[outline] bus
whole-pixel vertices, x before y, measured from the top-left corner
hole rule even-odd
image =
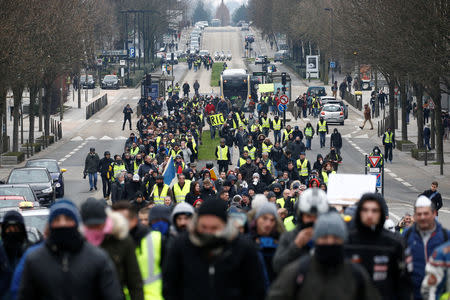
[[[214,27],[220,27],[221,25],[221,21],[218,19],[212,19],[211,22],[211,26]]]
[[[257,78],[253,76],[243,69],[227,69],[222,72],[220,79],[220,93],[221,97],[228,98],[233,102],[240,96],[244,100],[241,106],[244,106],[247,99],[257,99],[257,90],[256,85],[260,82]]]

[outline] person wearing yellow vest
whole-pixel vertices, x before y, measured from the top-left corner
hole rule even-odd
[[[386,132],[384,133],[383,138],[383,143],[385,150],[385,157],[387,161],[388,159],[390,163],[392,163],[392,159],[393,157],[392,152],[395,147],[395,136],[394,132],[391,131],[391,128],[388,128]]]
[[[310,122],[309,121],[306,125],[305,130],[304,128],[304,133],[306,141],[306,148],[307,150],[311,150],[312,139],[314,135],[315,131]]]
[[[174,161],[177,155],[183,156],[181,155],[183,155],[183,151],[180,149],[178,144],[175,144],[173,148],[170,152],[170,155],[173,157]]]
[[[172,85],[169,85],[167,89],[168,96],[171,97],[172,97],[172,94],[173,90]]]
[[[262,149],[261,147],[262,153],[267,152],[269,154],[270,154],[273,147],[273,146],[269,138],[266,138],[262,144],[261,143]]]
[[[177,97],[179,96],[180,88],[179,83],[177,82],[174,88],[174,92]]]
[[[253,133],[257,132],[258,130],[261,131],[262,129],[261,125],[255,123],[251,125],[250,131]]]
[[[170,187],[166,184],[164,182],[164,178],[162,175],[158,175],[156,179],[156,183],[153,188],[152,194],[153,200],[156,204],[164,204],[164,199],[170,192]]]
[[[336,174],[336,171],[333,170],[333,167],[331,162],[327,162],[321,172],[321,174],[322,182],[328,185],[329,175],[332,174]]]
[[[301,152],[300,154],[300,158],[296,161],[297,167],[299,174],[300,179],[303,184],[307,184],[308,179],[311,169],[310,162],[306,159],[305,152]]]
[[[249,154],[247,150],[245,150],[244,149],[243,154],[239,159],[237,163],[237,165],[239,168],[244,165],[245,165],[246,161],[249,156]]]
[[[167,251],[168,260],[164,262],[163,275],[163,295],[166,300],[190,299],[263,299],[265,292],[264,279],[261,262],[258,257],[257,248],[247,240],[238,234],[237,229],[232,228],[227,213],[227,202],[215,200],[209,200],[200,205],[196,219],[195,217],[188,229],[188,234],[178,237]],[[233,255],[223,255],[225,251]],[[210,283],[203,284],[204,279]],[[202,281],[199,286],[199,278]]]
[[[185,179],[185,175],[181,173],[177,175],[178,178],[178,182],[174,184],[172,191],[173,191],[173,199],[175,199],[176,203],[180,203],[185,201],[186,196],[190,191],[191,181]]]
[[[220,141],[220,145],[216,148],[215,154],[217,159],[217,161],[219,168],[219,173],[223,171],[228,172],[228,164],[229,166],[231,160],[229,147],[225,145],[225,139],[222,138]]]
[[[293,128],[292,130],[291,125],[287,125],[283,132],[283,136],[282,138],[283,142],[286,142],[289,138],[289,136],[292,132],[293,134]]]
[[[263,152],[261,161],[270,173],[271,174],[273,174],[273,164],[271,159],[269,159],[269,153],[267,152]]]
[[[129,149],[130,155],[134,158],[140,151],[140,149],[134,141],[130,150]]]
[[[110,167],[111,181],[114,182],[116,178],[117,174],[118,174],[121,172],[126,171],[126,168],[124,164],[120,155],[115,155],[115,159],[114,163],[112,163]]]
[[[271,129],[275,130],[274,131],[274,139],[275,137],[274,143],[280,142],[281,144],[281,136],[282,122],[278,115],[276,115],[271,123]]]
[[[317,133],[320,137],[320,148],[326,147],[325,146],[325,142],[326,134],[328,134],[328,125],[326,121],[325,121],[323,117],[320,117],[320,119],[317,124]]]
[[[256,149],[257,151],[256,146],[255,148],[250,140],[247,147],[246,145],[243,150],[248,152],[248,156],[253,160],[255,160],[256,156]]]
[[[270,127],[271,121],[269,117],[268,117],[266,113],[265,112],[261,118],[260,118],[259,122],[262,128],[263,134],[267,137],[269,134]]]

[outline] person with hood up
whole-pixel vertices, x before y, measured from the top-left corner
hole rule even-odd
[[[304,144],[301,140],[299,136],[296,136],[294,141],[289,143],[288,148],[291,151],[292,155],[292,159],[297,160],[300,156],[301,153],[306,151],[306,148]]]
[[[194,214],[194,210],[193,206],[185,202],[183,202],[176,205],[171,214],[171,223],[169,236],[167,240],[167,248],[169,250],[174,241],[177,237],[184,232],[187,232],[187,229],[192,220]]]
[[[312,238],[314,233],[313,226],[319,216],[329,211],[328,202],[326,193],[319,189],[315,188],[311,188],[304,191],[297,202],[295,211],[297,223],[294,230],[284,233],[281,237],[280,242],[273,260],[273,266],[276,273],[280,273],[283,268],[287,265],[300,257],[308,254],[314,245]]]
[[[150,201],[146,200],[142,192],[141,191],[137,191],[132,201],[129,202],[131,206],[131,208],[138,212],[143,208],[147,207],[150,205]]]
[[[272,285],[266,300],[326,299],[345,300],[381,300],[376,290],[373,286],[367,273],[362,267],[345,260],[344,251],[344,244],[348,235],[345,223],[339,215],[335,212],[332,212],[320,215],[314,227],[314,235],[315,245],[313,254],[304,256],[287,265],[279,275],[276,280]]]
[[[149,216],[149,223],[151,230],[160,232],[162,236],[166,237],[169,235],[170,219],[170,215],[171,213],[170,208],[162,204],[157,204],[152,208],[150,209]]]
[[[58,201],[51,206],[48,221],[49,234],[44,243],[26,256],[20,285],[17,296],[17,300],[27,300],[31,299],[42,300],[79,299],[90,300],[122,300],[122,291],[114,265],[107,253],[85,241],[78,229],[80,218],[78,210],[74,203],[64,199]],[[69,274],[71,279],[66,279]]]
[[[330,153],[326,155],[325,160],[327,162],[331,162],[334,170],[337,172],[338,170],[339,163],[343,162],[342,161],[342,157],[337,153],[336,149],[332,146],[331,148],[330,146]]]
[[[249,183],[249,189],[253,189],[254,190],[256,194],[262,194],[267,186],[266,185],[266,184],[261,181],[259,173],[254,172],[252,180]]]
[[[81,216],[83,221],[84,235],[87,241],[93,245],[104,249],[114,263],[123,292],[122,297],[126,289],[129,294],[131,300],[144,300],[142,285],[143,285],[138,264],[135,253],[135,245],[133,240],[128,233],[128,224],[126,218],[119,213],[111,211],[106,209],[106,203],[102,200],[98,200],[94,198],[88,198],[81,206]]]
[[[264,276],[264,283],[267,291],[271,283],[275,279],[276,275],[273,269],[272,262],[281,234],[285,232],[284,226],[277,213],[276,206],[272,203],[266,203],[257,209],[249,230],[249,236],[255,243],[259,251],[258,252],[262,267]]]
[[[263,275],[256,248],[248,238],[240,236],[238,231],[232,222],[228,222],[227,210],[227,204],[217,200],[209,200],[202,204],[188,229],[188,234],[181,236],[175,240],[168,253],[169,258],[164,265],[163,272],[163,293],[165,300],[201,300],[212,299],[223,300],[227,299],[242,300],[259,300],[264,298],[264,284]]]
[[[342,138],[337,128],[334,128],[333,132],[331,135],[330,142],[330,146],[335,148],[338,155],[340,155],[340,151],[342,147]]]
[[[386,214],[384,210],[384,200],[380,194],[372,193],[367,193],[363,195],[358,203],[354,221],[354,228],[350,233],[348,241],[345,247],[345,255],[354,262],[359,264],[366,269],[375,286],[384,300],[409,300],[412,296],[412,288],[409,276],[406,268],[405,251],[403,244],[399,238],[391,232],[384,229],[385,218]]]
[[[257,172],[258,172],[258,170],[257,166],[253,164],[252,159],[249,157],[247,157],[246,163],[239,168],[240,172],[242,175],[244,180],[249,184],[250,184],[253,178],[253,174]]]
[[[0,257],[0,295],[7,295],[12,277],[15,269],[29,245],[24,219],[20,213],[16,211],[8,211],[4,216],[1,225]]]
[[[320,173],[322,169],[323,163],[324,163],[323,156],[321,154],[317,154],[317,158],[315,163],[314,161],[313,169],[318,171]]]

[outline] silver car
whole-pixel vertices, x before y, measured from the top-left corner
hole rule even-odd
[[[339,123],[340,125],[344,125],[344,120],[345,120],[343,108],[340,105],[336,104],[327,104],[322,107],[320,114],[320,117],[323,117],[326,122],[331,123]]]

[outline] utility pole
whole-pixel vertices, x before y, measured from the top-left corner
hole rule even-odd
[[[326,8],[323,10],[329,11],[330,13],[330,62],[333,62],[333,64],[330,63],[330,65],[332,73],[332,80],[331,84],[334,84],[335,78],[335,73],[334,75],[335,68],[334,49],[334,44],[333,25],[333,9],[331,8]]]
[[[63,92],[64,80],[64,76],[62,76],[61,79],[60,96],[60,120],[63,120]]]

